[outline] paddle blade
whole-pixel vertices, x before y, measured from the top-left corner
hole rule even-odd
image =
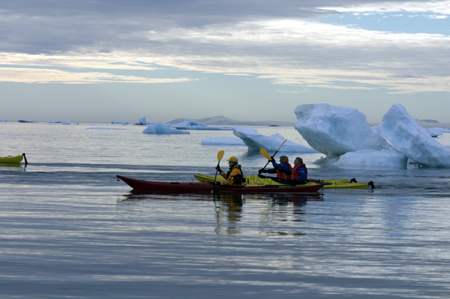
[[[224,155],[224,150],[222,150],[218,152],[217,157],[219,163],[222,159]]]
[[[270,155],[267,150],[266,150],[263,148],[260,149],[260,154],[266,158],[266,159],[271,160],[272,160],[271,156]]]

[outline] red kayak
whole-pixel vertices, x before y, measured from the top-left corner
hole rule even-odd
[[[123,181],[135,190],[142,192],[142,191],[160,193],[210,193],[214,192],[214,194],[241,193],[239,194],[248,193],[311,193],[316,192],[322,188],[322,184],[302,186],[302,185],[293,186],[287,185],[264,185],[250,184],[240,187],[232,187],[216,185],[214,186],[208,182],[164,182],[140,180],[117,175],[117,177]]]

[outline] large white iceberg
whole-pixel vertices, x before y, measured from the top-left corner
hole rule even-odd
[[[280,146],[284,142],[285,138],[281,135],[277,133],[270,136],[260,135],[256,129],[246,128],[241,128],[237,126],[232,127],[234,135],[242,139],[244,143],[248,146],[248,151],[258,151],[262,148],[266,149],[269,152],[275,152]],[[281,148],[280,151],[287,152],[310,153],[317,153],[317,151],[309,147],[298,144],[288,140]]]
[[[233,128],[229,127],[221,127],[217,126],[211,127],[203,123],[196,121],[184,119],[181,122],[173,125],[172,126],[177,129],[190,130],[230,130]]]
[[[148,127],[144,129],[143,133],[148,134],[190,134],[190,132],[188,131],[184,131],[171,128],[171,124],[163,124],[160,122],[155,123],[157,124],[152,124],[148,125]]]
[[[392,148],[378,132],[374,131],[367,122],[364,114],[353,108],[348,107],[334,106],[327,104],[310,104],[308,105],[301,105],[296,108],[294,112],[296,114],[298,121],[295,125],[295,128],[313,149],[325,154],[330,158],[334,158],[349,152],[355,152],[361,150],[380,150]]]
[[[432,138],[429,132],[418,124],[416,120],[411,117],[403,106],[399,104],[394,104],[388,112],[384,116],[381,123],[376,129],[395,147],[409,158],[420,164],[432,167],[450,167],[450,149],[442,145]]]

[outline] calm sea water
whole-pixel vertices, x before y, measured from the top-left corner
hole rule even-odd
[[[195,181],[193,173],[214,174],[218,150],[225,150],[225,158],[232,155],[238,156],[246,174],[255,174],[267,161],[257,153],[249,153],[246,147],[201,146],[201,139],[212,137],[233,137],[232,131],[191,131],[190,135],[153,136],[142,134],[144,127],[101,124],[60,125],[44,124],[0,123],[0,156],[26,153],[30,164],[26,167],[0,167],[0,298],[228,298],[232,296],[239,298],[446,298],[450,296],[450,193],[449,189],[450,169],[423,169],[412,165],[406,169],[345,169],[321,168],[312,164],[321,154],[301,154],[308,165],[310,178],[355,178],[359,181],[374,181],[376,188],[372,190],[326,190],[317,195],[266,195],[262,194],[239,196],[185,195],[133,195],[128,186],[115,178],[117,174],[138,178],[169,181]],[[259,133],[266,135],[278,133],[295,142],[307,145],[292,127],[258,127]],[[446,134],[437,140],[445,145],[450,145],[450,137]],[[289,152],[291,159],[300,154]]]

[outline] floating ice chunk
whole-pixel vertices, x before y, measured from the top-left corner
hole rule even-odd
[[[7,122],[7,120],[1,119],[0,118],[0,122]]]
[[[389,149],[391,147],[378,132],[374,131],[367,122],[364,114],[353,108],[348,107],[334,106],[327,104],[311,104],[309,105],[301,105],[296,108],[294,112],[296,114],[298,121],[295,125],[295,129],[299,132],[312,148],[331,157],[339,156],[349,152],[368,149],[375,150]]]
[[[128,122],[124,121],[126,122],[118,121],[112,121],[111,124],[121,124],[126,125],[130,123]]]
[[[224,138],[207,138],[202,140],[201,144],[204,145],[210,145],[219,146],[217,145],[224,146],[245,146],[245,144],[242,139],[230,137],[226,137]]]
[[[223,127],[215,126],[211,127],[206,125],[206,124],[196,121],[184,119],[181,122],[173,125],[172,126],[177,129],[190,130],[232,130],[232,128],[230,127]]]
[[[160,122],[157,123],[148,125],[148,127],[144,129],[143,133],[148,134],[190,134],[190,132],[188,131],[184,131],[171,128],[170,124],[163,124]]]
[[[444,128],[434,127],[436,128],[431,128],[427,129],[427,130],[432,137],[438,137],[439,135],[443,135],[443,133],[450,133],[450,129],[448,128]]]
[[[87,129],[103,130],[126,130],[125,128],[121,128],[109,127],[91,127]]]
[[[402,105],[398,104],[394,104],[384,116],[381,123],[377,128],[389,142],[409,158],[420,164],[432,167],[450,167],[450,151],[448,147],[445,147],[432,138],[428,131],[422,127],[410,116]]]
[[[48,121],[48,123],[61,123],[61,121],[57,120],[52,120]]]
[[[24,120],[20,119],[19,121],[18,119],[18,122],[25,123],[36,123],[36,121],[30,120]]]
[[[406,168],[408,159],[403,153],[393,148],[379,151],[373,150],[362,150],[354,152],[349,152],[339,157],[338,161],[332,164],[339,167],[355,167],[386,168],[386,167],[393,168]]]
[[[145,117],[144,117],[140,119],[139,120],[135,125],[147,125],[147,122]]]
[[[248,151],[258,151],[262,148],[266,149],[269,152],[275,152],[280,146],[284,142],[285,138],[281,135],[277,133],[270,136],[266,136],[259,134],[256,129],[246,128],[241,128],[237,126],[232,127],[234,135],[242,139],[244,143],[248,146]],[[317,153],[317,151],[313,149],[306,146],[301,145],[288,140],[281,148],[280,151],[287,152],[310,153]]]

